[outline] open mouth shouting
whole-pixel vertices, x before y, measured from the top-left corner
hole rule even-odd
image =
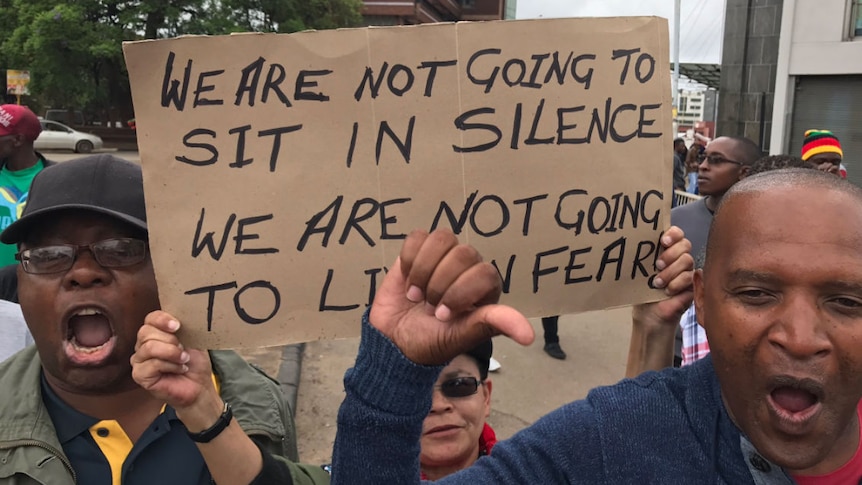
[[[807,432],[822,408],[823,390],[821,385],[810,379],[799,379],[783,376],[774,380],[771,391],[767,397],[767,401],[771,412],[777,419],[779,429],[783,432],[789,434],[802,434]]]
[[[116,336],[108,318],[100,309],[93,307],[86,307],[78,309],[71,314],[67,321],[66,339],[64,346],[66,355],[72,363],[82,365],[97,365],[103,363],[113,352],[116,342]]]

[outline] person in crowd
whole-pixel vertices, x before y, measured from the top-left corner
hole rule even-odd
[[[18,218],[26,203],[33,178],[43,169],[55,163],[34,150],[34,142],[41,132],[41,123],[33,112],[25,106],[6,104],[0,106],[0,196],[0,232],[11,224]],[[4,360],[33,342],[18,305],[16,263],[14,256],[17,250],[16,246],[0,243],[0,336],[0,361]]]
[[[27,202],[30,188],[33,179],[40,171],[55,163],[34,150],[34,143],[42,131],[41,123],[36,115],[26,106],[11,104],[0,105],[0,196],[0,232],[17,220]],[[0,266],[16,265],[14,257],[17,249],[14,245],[0,244]],[[15,301],[3,294],[0,298]]]
[[[440,481],[444,484],[513,483],[858,483],[862,477],[860,412],[862,357],[857,344],[862,335],[862,189],[817,170],[786,169],[752,176],[734,185],[722,198],[709,234],[704,266],[693,275],[696,310],[710,339],[712,354],[690,366],[649,373],[592,391],[586,399],[569,404],[544,417],[510,439],[497,443],[492,454]],[[332,484],[418,483],[417,464],[422,423],[432,402],[433,386],[444,363],[493,334],[503,334],[524,345],[534,338],[529,321],[514,308],[496,304],[501,292],[500,274],[475,251],[444,231],[410,234],[362,322],[362,336],[355,366],[345,374],[345,399],[340,409],[334,453]]]
[[[844,155],[838,138],[829,130],[820,130],[810,129],[805,132],[803,142],[801,153],[801,158],[805,161],[814,164],[819,170],[828,172],[846,178],[846,168],[844,168],[842,174],[842,162]]]
[[[18,217],[26,204],[32,180],[41,170],[55,163],[35,151],[33,144],[41,132],[41,123],[33,112],[25,106],[13,105],[0,105],[0,195],[0,231],[12,224]],[[25,323],[18,304],[17,287],[17,264],[13,256],[17,250],[16,246],[0,243],[0,333],[3,337],[0,343],[0,362],[34,342]]]
[[[698,165],[698,181],[699,193],[705,197],[699,201],[674,208],[671,212],[671,223],[681,228],[692,244],[692,251],[695,258],[702,252],[706,244],[708,229],[715,211],[725,193],[736,183],[745,177],[751,167],[761,156],[761,151],[757,144],[747,138],[722,136],[715,139],[706,146],[702,162]]]
[[[708,355],[709,347],[705,331],[698,323],[693,302],[693,292],[686,292],[659,303],[657,308],[650,305],[634,305],[632,313],[632,334],[626,372],[626,376],[634,377],[648,370],[660,370],[673,364],[674,336],[678,330],[682,335],[682,366],[688,365]],[[800,158],[787,155],[764,156],[752,165],[746,176],[783,168],[817,168]],[[702,265],[703,259],[699,258],[694,261],[698,268]],[[679,312],[684,311],[681,316]]]
[[[437,480],[457,471],[471,466],[477,459],[490,453],[497,440],[493,430],[486,420],[490,414],[492,382],[488,377],[489,367],[494,345],[490,339],[457,356],[442,370],[435,384],[430,411],[423,423],[419,460],[423,480]]]
[[[8,302],[18,303],[17,274],[17,269],[18,263],[4,266],[0,266],[0,300],[10,301]]]
[[[543,317],[541,320],[543,329],[544,345],[543,349],[546,354],[555,359],[561,360],[565,360],[567,355],[561,347],[559,342],[558,327],[559,315],[552,315],[554,316]]]
[[[674,139],[673,150],[673,190],[685,191],[685,166],[684,162],[687,151],[685,140],[681,138]]]
[[[657,269],[661,270],[655,281],[658,287],[664,287],[668,298],[656,302],[632,305],[632,329],[626,366],[626,377],[634,377],[646,370],[660,370],[674,365],[674,343],[680,317],[693,300],[690,269],[693,265],[690,242],[682,237],[682,231],[676,227],[671,227],[662,237],[662,244],[668,248],[656,264]],[[668,264],[668,259],[674,262]]]
[[[748,171],[747,176],[752,176],[760,173],[787,168],[810,168],[817,169],[817,165],[807,162],[797,156],[778,154],[780,155],[771,155],[762,157],[755,162]]]
[[[733,185],[746,176],[752,164],[761,158],[761,151],[757,144],[747,138],[722,136],[714,139],[705,148],[703,159],[698,168],[698,188],[700,195],[705,196],[700,200],[673,208],[671,212],[671,223],[681,228],[692,246],[692,255],[696,260],[705,248],[708,230],[715,210],[724,195]],[[677,330],[674,357],[674,366],[680,366],[682,361],[683,334]]]
[[[493,351],[493,342],[489,339],[455,357],[441,372],[434,386],[431,409],[423,423],[419,461],[422,479],[434,481],[470,466],[480,457],[488,455],[497,441],[496,434],[486,420],[490,414],[492,382],[488,377]],[[332,465],[325,465],[324,469],[330,469]]]
[[[664,362],[661,351],[663,340],[662,335],[649,335],[650,332],[662,333],[665,327],[660,324],[661,316],[669,311],[676,314],[678,319],[684,308],[679,310],[659,308],[660,313],[656,314],[657,310],[653,305],[633,308],[633,326],[634,332],[632,336],[631,345],[627,367],[627,373],[639,373],[638,369],[645,365],[654,365],[658,362]],[[553,358],[563,360],[568,356],[559,344],[558,327],[559,316],[555,315],[542,318],[544,345],[543,350]],[[678,160],[686,160],[685,166],[689,163],[690,153],[696,153],[697,147],[703,147],[696,143],[688,150],[683,139],[679,138],[674,141],[674,149],[675,165]],[[658,357],[655,351],[647,351],[646,348],[651,348],[655,346],[654,342],[659,344]],[[681,361],[681,356],[670,363],[678,366]],[[685,182],[682,190],[685,190]]]
[[[692,304],[678,321],[682,337],[682,366],[689,365],[709,354],[709,345],[705,331],[698,323],[695,309]],[[816,165],[804,161],[800,158],[788,155],[774,155],[760,158],[750,168],[746,176],[750,176],[769,171],[785,168],[817,168]],[[695,258],[697,267],[702,262],[702,258]],[[647,368],[641,370],[656,370]]]
[[[33,344],[33,339],[27,328],[20,306],[16,303],[0,300],[0,363],[26,347]]]
[[[141,167],[106,154],[86,157],[49,167],[35,177],[23,215],[0,234],[1,242],[18,246],[18,287],[21,310],[36,343],[0,364],[0,388],[7,390],[0,404],[0,481],[57,485],[69,484],[150,483],[186,485],[233,484],[328,484],[328,475],[319,467],[294,464],[297,454],[293,418],[283,399],[279,384],[230,351],[209,352],[181,347],[174,333],[180,326],[161,312],[149,247]],[[166,330],[143,324],[146,318],[156,319]]]
[[[697,182],[699,164],[703,162],[705,149],[704,145],[695,142],[688,151],[685,159],[686,177],[686,192],[693,194],[699,194]]]

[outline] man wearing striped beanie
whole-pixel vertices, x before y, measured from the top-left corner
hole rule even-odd
[[[812,129],[806,131],[803,143],[801,155],[802,159],[813,164],[820,170],[839,175],[843,178],[846,178],[846,170],[842,165],[843,153],[839,140],[831,131],[825,130],[816,130]]]

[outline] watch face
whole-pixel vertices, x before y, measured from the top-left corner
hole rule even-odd
[[[332,468],[331,464],[325,464],[321,465],[321,468],[329,474],[331,475],[331,472]]]

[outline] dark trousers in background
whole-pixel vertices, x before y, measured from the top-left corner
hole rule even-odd
[[[550,316],[548,317],[542,317],[542,324],[544,332],[544,338],[545,344],[552,343],[559,343],[558,330],[558,322],[559,316]]]

